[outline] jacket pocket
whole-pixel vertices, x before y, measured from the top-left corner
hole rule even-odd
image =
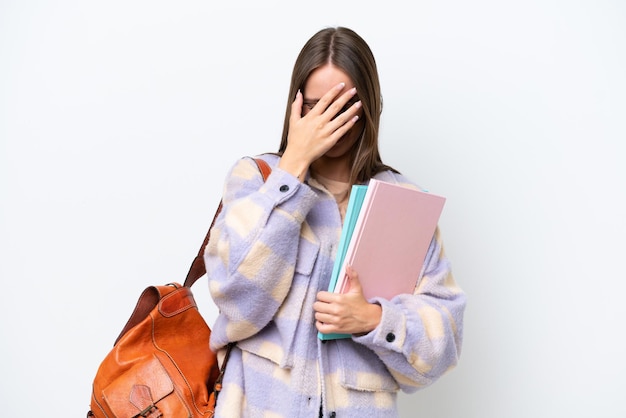
[[[313,271],[320,249],[320,243],[307,222],[304,221],[300,234],[299,244],[295,267],[295,273],[305,276],[309,279]]]
[[[340,383],[344,388],[362,391],[383,392],[397,392],[399,389],[399,385],[391,375],[384,364],[374,352],[366,348],[355,343],[350,339],[336,340],[336,347],[339,361],[340,379]]]
[[[238,343],[241,349],[274,362],[282,368],[292,368],[294,360],[294,340],[299,326],[308,326],[311,320],[304,320],[303,308],[307,303],[307,295],[311,292],[316,293],[316,289],[312,289],[310,285],[313,271],[320,249],[320,244],[316,239],[310,240],[301,235],[294,275],[290,289],[287,296],[278,310],[273,320],[258,333],[251,337]]]

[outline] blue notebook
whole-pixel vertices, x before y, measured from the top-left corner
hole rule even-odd
[[[353,185],[351,191],[345,217],[342,231],[330,281],[328,291],[334,293],[338,278],[352,235],[367,189],[368,185]],[[346,338],[350,336],[349,334],[325,334],[318,332],[318,338],[321,340],[326,340],[342,338]]]

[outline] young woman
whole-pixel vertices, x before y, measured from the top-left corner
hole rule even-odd
[[[425,267],[413,294],[403,294],[390,299],[364,299],[356,271],[349,270],[350,290],[345,295],[327,292],[351,185],[367,183],[371,178],[407,185],[413,184],[394,169],[382,163],[378,148],[378,135],[382,101],[375,59],[365,41],[351,29],[340,27],[320,30],[305,44],[298,57],[293,70],[281,144],[278,153],[261,155],[273,169],[265,183],[255,163],[248,157],[235,162],[225,182],[222,211],[215,224],[205,254],[211,295],[221,311],[213,327],[211,349],[222,350],[231,342],[237,342],[230,356],[216,412],[216,417],[286,417],[398,417],[396,399],[398,390],[413,392],[432,383],[456,364],[461,348],[465,296],[454,280],[437,231],[433,237],[425,262]],[[317,332],[351,334],[351,338],[321,341]]]

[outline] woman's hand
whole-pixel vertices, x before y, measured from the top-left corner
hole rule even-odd
[[[382,314],[382,309],[380,305],[369,303],[364,297],[357,273],[351,267],[347,267],[347,274],[349,282],[349,287],[346,293],[341,294],[322,291],[318,292],[316,301],[313,306],[315,312],[316,326],[319,331],[326,334],[331,333],[354,334],[364,334],[373,330],[380,322]]]
[[[319,158],[332,148],[339,139],[354,126],[358,119],[357,111],[361,106],[360,102],[355,103],[347,111],[340,113],[343,108],[356,93],[355,87],[341,94],[346,84],[340,83],[325,94],[310,111],[303,115],[303,95],[299,90],[291,108],[287,145],[279,164],[281,168],[293,174],[302,180],[311,163]]]

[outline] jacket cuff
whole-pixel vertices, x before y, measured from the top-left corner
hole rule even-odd
[[[377,327],[366,335],[352,338],[363,345],[382,347],[398,352],[402,352],[402,348],[406,338],[406,317],[398,307],[385,299],[381,298],[374,298],[369,302],[379,304],[382,309],[381,321]]]
[[[307,185],[301,182],[293,175],[278,167],[274,167],[269,177],[260,190],[276,207],[280,206],[282,210],[293,215],[300,222],[304,221],[306,215],[312,208],[315,204],[317,197],[316,193]]]

